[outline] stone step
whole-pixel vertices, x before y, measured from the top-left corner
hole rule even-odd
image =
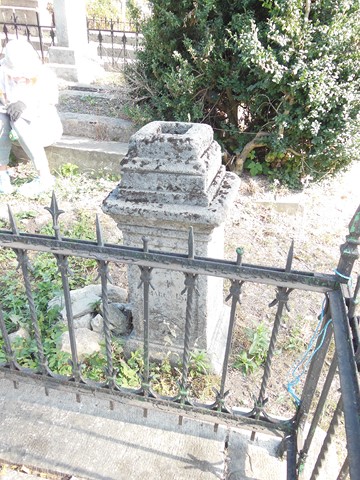
[[[58,79],[59,87],[60,87],[59,94],[60,100],[62,96],[68,96],[81,97],[85,95],[97,98],[103,98],[103,99],[124,97],[124,92],[115,86],[105,86],[93,84],[76,82],[69,82],[62,79]],[[114,78],[114,73],[110,73],[110,77]]]
[[[128,143],[111,141],[95,140],[83,137],[63,135],[62,139],[54,145],[46,148],[46,150],[51,170],[55,171],[65,164],[70,163],[78,166],[80,172],[86,172],[97,176],[103,173],[120,175],[120,162],[126,154],[128,149]]]
[[[96,140],[100,140],[122,142],[128,142],[131,136],[135,133],[137,129],[131,121],[120,118],[111,117],[89,114],[83,114],[68,112],[60,112],[60,116],[63,124],[64,135],[75,135],[79,137],[84,137]]]

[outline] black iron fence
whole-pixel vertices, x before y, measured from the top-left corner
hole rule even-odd
[[[104,66],[119,67],[130,61],[136,60],[136,53],[141,44],[141,34],[138,27],[131,24],[123,22],[118,19],[100,18],[87,18],[88,43],[96,46],[97,54]],[[52,14],[50,25],[41,25],[38,11],[33,9],[24,8],[2,7],[0,9],[1,14],[0,23],[0,27],[2,31],[2,48],[12,38],[26,37],[38,52],[44,62],[48,62],[48,48],[57,45],[55,20]]]
[[[4,47],[8,41],[14,38],[25,37],[34,47],[39,53],[43,62],[47,59],[49,46],[55,45],[55,27],[54,22],[47,26],[43,25],[40,25],[40,19],[38,11],[34,9],[16,7],[16,9],[12,7],[7,7],[1,6],[0,9],[1,16],[0,21],[0,27],[2,31],[2,47]]]
[[[87,18],[88,38],[88,42],[97,42],[98,46],[98,54],[101,59],[105,59],[108,64],[110,63],[112,67],[127,63],[136,59],[136,53],[141,44],[141,34],[138,27],[131,24],[122,22],[117,19],[99,18],[101,19],[91,18]]]
[[[220,424],[225,424],[251,430],[253,439],[259,431],[279,436],[283,439],[279,453],[287,452],[287,479],[299,479],[306,468],[309,454],[314,448],[314,436],[325,409],[330,417],[322,447],[317,453],[317,460],[308,473],[310,479],[318,478],[330,447],[338,435],[338,428],[345,424],[344,443],[346,447],[336,478],[359,479],[360,457],[358,450],[360,439],[360,396],[358,375],[359,363],[359,317],[354,313],[360,286],[359,278],[354,288],[349,283],[354,263],[359,256],[358,249],[360,233],[360,205],[350,224],[349,234],[341,248],[341,256],[334,274],[311,273],[293,270],[293,244],[289,251],[285,268],[272,268],[243,263],[242,250],[238,250],[235,262],[194,256],[194,237],[190,228],[187,255],[150,250],[147,239],[143,239],[143,249],[105,243],[98,218],[96,224],[96,241],[73,240],[62,236],[58,220],[61,213],[54,195],[49,210],[52,217],[53,236],[21,233],[9,208],[10,230],[0,230],[0,247],[15,252],[25,288],[33,337],[36,345],[33,353],[37,367],[26,368],[19,363],[10,339],[5,320],[5,312],[0,296],[0,325],[5,362],[0,365],[0,371],[14,380],[14,384],[27,377],[47,389],[72,389],[78,395],[92,393],[109,398],[111,407],[116,400],[143,408],[145,417],[149,408],[159,407],[178,414],[180,424],[184,415]],[[183,346],[180,378],[176,394],[171,396],[155,393],[152,387],[153,379],[150,369],[152,355],[149,335],[152,274],[154,269],[181,272],[184,276],[184,287],[181,294],[186,296],[186,310],[182,334]],[[256,285],[275,289],[275,299],[268,305],[275,309],[270,340],[259,385],[253,387],[256,392],[252,408],[246,408],[240,399],[231,400],[228,389],[234,331],[243,289]],[[225,278],[228,289],[224,296],[230,305],[226,345],[218,387],[214,390],[212,399],[205,402],[195,396],[189,371],[192,340],[193,309],[197,283],[204,276]],[[139,270],[139,287],[143,292],[144,329],[141,380],[139,389],[124,388],[114,355],[109,319],[109,270],[112,263],[137,266]],[[98,382],[84,378],[75,333],[69,282],[69,261],[71,257],[96,260],[101,284],[106,360],[104,381]],[[56,260],[60,273],[71,348],[71,374],[67,376],[57,374],[51,370],[45,353],[39,318],[35,307],[29,251],[50,253]],[[280,329],[284,324],[284,314],[294,294],[299,293],[301,299],[311,292],[319,294],[323,300],[317,324],[314,335],[303,357],[293,369],[286,388],[293,401],[292,406],[287,406],[285,418],[280,419],[271,406],[282,400],[272,390],[274,366],[283,360],[278,353]],[[329,411],[329,390],[335,391]]]
[[[118,18],[98,17],[93,16],[87,18],[87,24],[89,29],[97,31],[102,30],[115,31],[130,32],[134,32],[138,30],[138,26],[130,22],[124,21]]]

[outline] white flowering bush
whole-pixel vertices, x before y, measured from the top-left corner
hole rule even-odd
[[[144,49],[139,55],[137,95],[140,104],[157,119],[206,122],[212,126],[224,151],[224,161],[230,169],[239,172],[244,168],[255,174],[266,174],[295,187],[301,185],[301,180],[310,177],[317,180],[342,168],[358,157],[360,124],[359,108],[360,100],[360,3],[347,0],[325,0],[318,2],[298,0],[152,0],[152,17],[143,25]]]

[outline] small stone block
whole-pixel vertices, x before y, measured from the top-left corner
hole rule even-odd
[[[302,214],[304,211],[304,207],[301,203],[288,201],[276,200],[278,201],[261,201],[255,202],[258,204],[263,206],[272,208],[278,212],[287,214],[291,215]]]

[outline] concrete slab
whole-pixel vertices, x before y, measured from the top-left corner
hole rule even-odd
[[[62,165],[66,163],[76,164],[81,172],[93,173],[99,176],[102,172],[115,174],[119,175],[120,171],[120,162],[124,157],[128,150],[128,144],[110,141],[102,141],[92,140],[88,138],[71,136],[64,135],[60,141],[53,145],[46,148],[46,150],[51,170],[56,171]]]
[[[4,461],[38,467],[95,480],[135,480],[140,479],[157,480],[222,479],[225,466],[225,451],[226,429],[220,427],[215,434],[213,425],[184,419],[182,425],[178,426],[177,417],[159,411],[149,411],[146,419],[143,415],[143,410],[132,407],[117,408],[110,411],[108,402],[84,396],[79,404],[75,400],[75,395],[51,390],[49,396],[39,395],[39,388],[20,382],[18,390],[13,389],[9,380],[0,377],[0,429],[2,433],[0,440],[0,459]]]
[[[281,459],[277,456],[278,448],[280,444],[279,438],[261,433],[257,433],[254,440],[251,442],[251,432],[237,429],[231,429],[229,433],[228,442],[228,475],[227,480],[278,480],[287,478],[287,464],[286,459]],[[337,480],[340,467],[335,442],[330,446],[326,460],[323,464],[318,475],[318,480]],[[325,432],[317,427],[311,449],[304,465],[303,478],[308,479],[310,478],[325,437]],[[305,426],[304,439],[308,432],[309,424]]]
[[[304,212],[304,206],[303,202],[294,200],[280,199],[282,200],[266,201],[257,201],[256,204],[266,207],[272,208],[278,212],[291,215],[295,215],[300,214],[301,216]]]
[[[275,480],[286,479],[286,460],[279,459],[276,455],[279,444],[279,439],[269,435],[261,434],[257,434],[254,441],[250,441],[251,432],[232,430],[229,435],[228,452],[228,480]]]
[[[13,388],[13,383],[0,372],[0,463],[24,465],[30,469],[28,474],[6,468],[0,471],[0,480],[36,480],[32,468],[46,480],[144,480],[216,480],[286,480],[286,460],[279,459],[276,455],[281,439],[270,435],[257,433],[254,441],[250,440],[251,432],[219,425],[216,430],[213,423],[183,417],[180,425],[178,415],[155,409],[148,409],[145,414],[144,409],[115,402],[110,410],[110,401],[91,396],[81,395],[80,403],[76,401],[76,396],[73,392],[50,390],[48,397],[40,386],[20,380],[17,390]],[[339,471],[335,445],[333,445],[318,479],[323,480],[335,480]],[[314,441],[314,448],[305,465],[305,478],[309,478],[325,434],[319,428]]]

